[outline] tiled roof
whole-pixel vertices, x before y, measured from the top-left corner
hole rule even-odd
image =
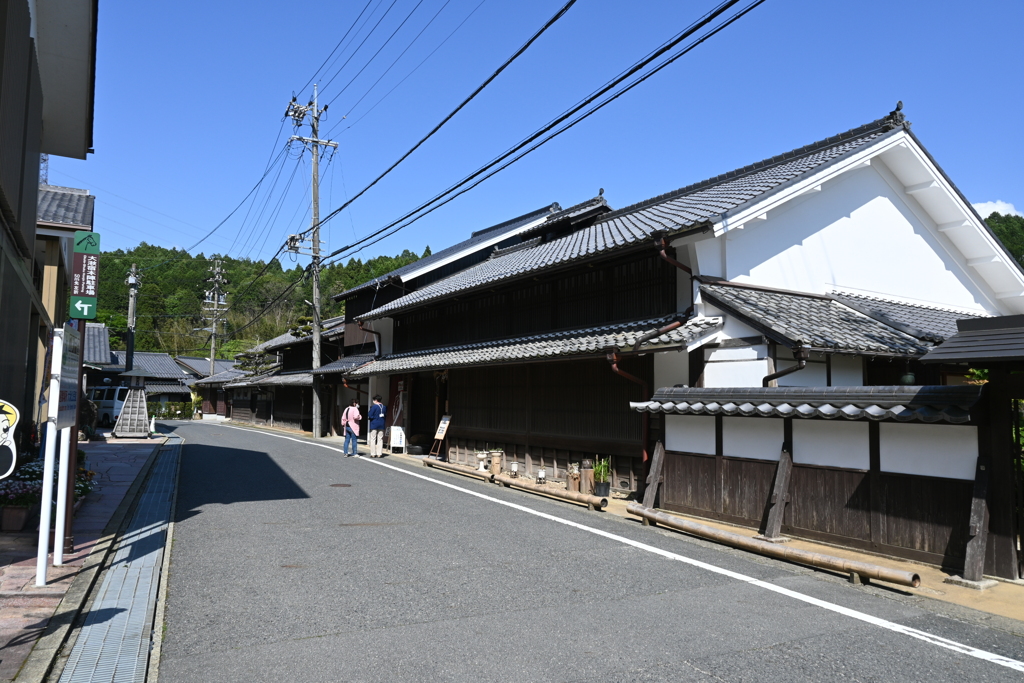
[[[548,333],[498,341],[458,345],[423,351],[392,354],[351,372],[351,376],[373,375],[412,370],[526,361],[565,356],[600,354],[610,347],[617,350],[630,349],[644,334],[657,330],[678,319],[678,314],[657,319],[615,324],[564,332]],[[677,346],[687,344],[719,328],[723,318],[698,317],[687,321],[684,325],[650,341],[644,348],[651,346]]]
[[[40,185],[39,190],[37,208],[37,222],[44,223],[52,223],[92,228],[93,224],[95,197],[86,190],[48,185]]]
[[[990,316],[979,314],[973,314],[941,307],[906,303],[895,300],[839,291],[831,293],[831,297],[858,311],[920,339],[935,342],[941,342],[957,332],[956,320],[971,319]]]
[[[703,284],[700,289],[706,301],[728,312],[777,341],[789,346],[808,345],[817,350],[863,354],[916,356],[925,354],[932,345],[865,315],[829,297],[725,283]]]
[[[96,323],[86,322],[85,337],[83,343],[83,363],[97,365],[110,365],[112,360],[109,342],[109,331],[103,323]]]
[[[528,224],[546,215],[561,211],[561,207],[556,203],[549,205],[505,222],[473,233],[470,238],[395,270],[352,288],[335,296],[336,299],[346,298],[359,291],[373,287],[385,281],[396,279],[400,280],[405,275],[428,267],[433,263],[440,262],[463,252],[470,253],[486,244],[511,234]]]
[[[175,360],[189,369],[199,377],[209,376],[210,362],[208,358],[182,356],[176,356]],[[228,370],[234,367],[236,361],[224,359],[215,359],[215,374]]]
[[[363,354],[343,357],[311,372],[314,374],[345,374],[374,360],[373,354]]]
[[[230,368],[212,376],[203,378],[195,381],[191,384],[197,386],[220,384],[234,380],[250,374],[243,370],[236,368]]]
[[[154,352],[143,352],[135,351],[133,358],[133,365],[135,370],[145,370],[151,377],[174,379],[183,381],[191,377],[180,367],[169,354]],[[112,353],[116,365],[125,366],[126,351],[113,351]]]
[[[921,361],[925,363],[967,363],[978,364],[985,367],[993,363],[1003,364],[1010,363],[1019,364],[1024,358],[1024,315],[1015,315],[976,319],[965,319],[957,322],[957,333],[932,350]]]
[[[147,382],[145,388],[147,395],[162,394],[176,394],[191,395],[190,389],[186,386],[180,383],[164,382]]]
[[[889,116],[839,135],[686,187],[604,215],[595,224],[533,248],[514,252],[485,262],[428,285],[373,310],[360,317],[368,320],[387,316],[432,300],[524,276],[539,271],[611,252],[643,243],[659,232],[676,232],[697,226],[753,200],[889,134],[897,124]]]
[[[308,371],[299,371],[297,372],[280,373],[264,376],[251,378],[247,381],[249,386],[312,386],[312,374]]]
[[[980,398],[981,386],[872,386],[868,387],[791,387],[769,388],[698,388],[676,387],[659,389],[649,401],[629,403],[633,409],[642,412],[694,415],[716,415],[770,417],[833,418],[934,422],[964,423],[970,420],[970,409]]]

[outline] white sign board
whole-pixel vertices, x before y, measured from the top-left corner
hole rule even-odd
[[[56,401],[57,407],[56,427],[60,429],[73,427],[76,423],[79,394],[78,377],[81,348],[81,334],[69,325],[65,325],[63,333],[63,344],[60,368],[60,391]]]
[[[440,440],[444,439],[451,419],[451,415],[444,415],[441,420],[435,434],[434,439],[436,440]]]
[[[396,448],[400,448],[404,452],[406,448],[405,434],[403,428],[399,426],[391,426],[390,447],[393,453]]]

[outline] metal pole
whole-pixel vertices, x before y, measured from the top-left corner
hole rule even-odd
[[[77,459],[78,447],[78,437],[80,429],[80,413],[83,401],[87,399],[87,393],[83,385],[83,369],[86,327],[86,320],[80,319],[77,323],[81,339],[76,385],[78,396],[76,404],[75,423],[71,431],[70,451],[68,463],[68,467],[71,474],[67,488],[62,490],[66,499],[65,510],[66,508],[63,542],[64,553],[74,553],[73,517],[74,513],[74,490],[75,478],[78,467]]]
[[[45,586],[47,581],[47,572],[49,549],[49,534],[51,522],[51,507],[53,499],[53,479],[55,454],[58,431],[56,427],[58,398],[60,393],[60,372],[62,363],[63,331],[55,329],[53,333],[52,353],[50,373],[49,403],[46,427],[46,444],[45,451],[37,557],[36,586]]]
[[[66,531],[68,500],[66,493],[68,489],[71,436],[71,428],[67,427],[60,430],[61,440],[60,454],[58,470],[57,498],[54,543],[54,559],[53,564],[57,566],[63,565],[63,557],[64,545],[62,541],[66,536]]]
[[[319,154],[319,122],[320,112],[317,107],[317,87],[314,83],[313,114],[311,119],[312,131],[312,280],[313,311],[312,368],[314,372],[312,376],[313,422],[312,426],[314,439],[321,438],[321,391],[320,378],[315,372],[321,365],[320,278],[320,243],[318,158]]]

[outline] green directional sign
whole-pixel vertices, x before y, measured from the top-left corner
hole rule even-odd
[[[96,319],[96,313],[97,297],[70,296],[69,317],[80,319]]]
[[[100,246],[100,235],[89,231],[77,231],[74,235],[74,250],[71,283],[71,296],[69,302],[69,317],[77,319],[96,319],[98,287],[98,277]]]

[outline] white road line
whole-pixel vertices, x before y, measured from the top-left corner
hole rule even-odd
[[[360,460],[380,466],[473,496],[599,536],[672,560],[677,561],[740,581],[888,630],[915,638],[946,649],[980,659],[1024,673],[1024,662],[1009,658],[851,609],[736,572],[655,547],[640,542],[513,503],[397,467],[376,459],[360,458]],[[233,426],[218,424],[220,428],[227,427],[288,440],[339,452],[344,452],[335,447],[315,442],[262,431]]]

